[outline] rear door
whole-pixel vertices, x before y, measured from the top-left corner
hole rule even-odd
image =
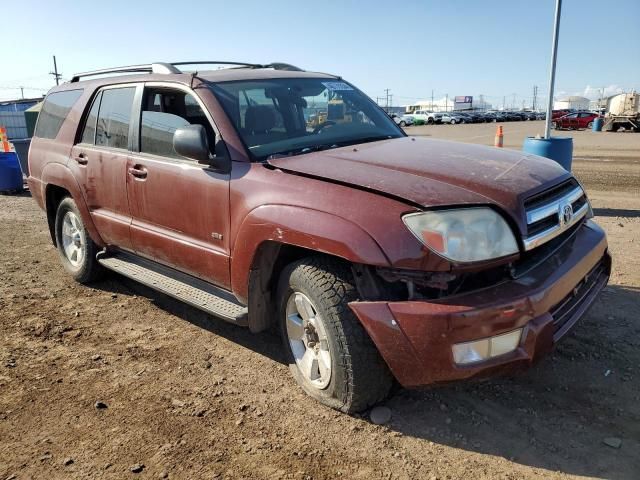
[[[133,124],[132,113],[137,86],[131,84],[103,88],[97,92],[87,115],[79,142],[72,149],[69,166],[78,182],[95,224],[103,240],[108,244],[127,249],[132,247],[130,232],[131,215],[127,196],[126,175]]]
[[[206,128],[210,147],[216,149],[216,131],[210,115],[201,101],[187,86],[154,82],[145,84],[136,116],[139,121],[136,130],[136,138],[127,171],[127,189],[132,215],[131,235],[135,253],[199,277],[225,288],[230,287],[229,252],[229,174],[217,173],[206,166],[178,155],[173,148],[173,134],[176,128],[191,124],[201,124]]]

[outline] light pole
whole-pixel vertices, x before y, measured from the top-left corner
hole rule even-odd
[[[556,0],[555,18],[552,42],[552,46],[551,65],[549,81],[547,112],[546,116],[544,138],[549,139],[550,137],[551,121],[553,107],[554,85],[555,81],[556,65],[558,41],[560,22],[562,0]]]

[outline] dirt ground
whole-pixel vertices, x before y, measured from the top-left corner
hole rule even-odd
[[[607,230],[615,265],[611,282],[589,313],[553,353],[528,372],[516,376],[416,391],[399,390],[385,403],[392,411],[392,421],[383,427],[371,424],[366,415],[349,417],[318,405],[295,386],[283,361],[279,339],[271,333],[254,335],[113,275],[89,287],[75,284],[63,271],[49,237],[44,215],[28,195],[0,198],[0,479],[112,478],[235,479],[513,479],[593,477],[617,479],[640,479],[640,196],[640,134],[571,132],[575,140],[575,171],[590,192],[598,222]],[[492,144],[494,125],[414,127],[409,133]],[[535,134],[542,122],[506,124],[506,147],[519,148],[525,134]]]

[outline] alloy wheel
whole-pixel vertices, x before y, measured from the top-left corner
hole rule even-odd
[[[307,296],[300,292],[293,292],[288,299],[286,309],[286,330],[290,348],[298,368],[304,377],[315,387],[319,389],[325,389],[330,383],[332,371],[332,360],[325,325],[318,310]]]
[[[67,211],[63,218],[61,233],[61,237],[64,254],[67,259],[72,266],[77,267],[82,263],[84,256],[85,248],[85,240],[82,227],[80,221],[74,212]]]

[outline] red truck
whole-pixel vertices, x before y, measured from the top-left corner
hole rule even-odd
[[[327,405],[345,412],[361,411],[386,397],[394,379],[407,388],[483,376],[528,365],[553,347],[579,320],[609,280],[611,263],[604,231],[594,223],[587,195],[572,174],[550,160],[514,151],[408,136],[372,100],[339,76],[305,71],[287,64],[233,64],[211,71],[183,71],[185,63],[155,63],[83,73],[47,93],[29,153],[29,184],[33,197],[46,212],[50,233],[64,267],[79,283],[95,282],[107,268],[254,332],[278,327],[294,378],[307,393]]]

